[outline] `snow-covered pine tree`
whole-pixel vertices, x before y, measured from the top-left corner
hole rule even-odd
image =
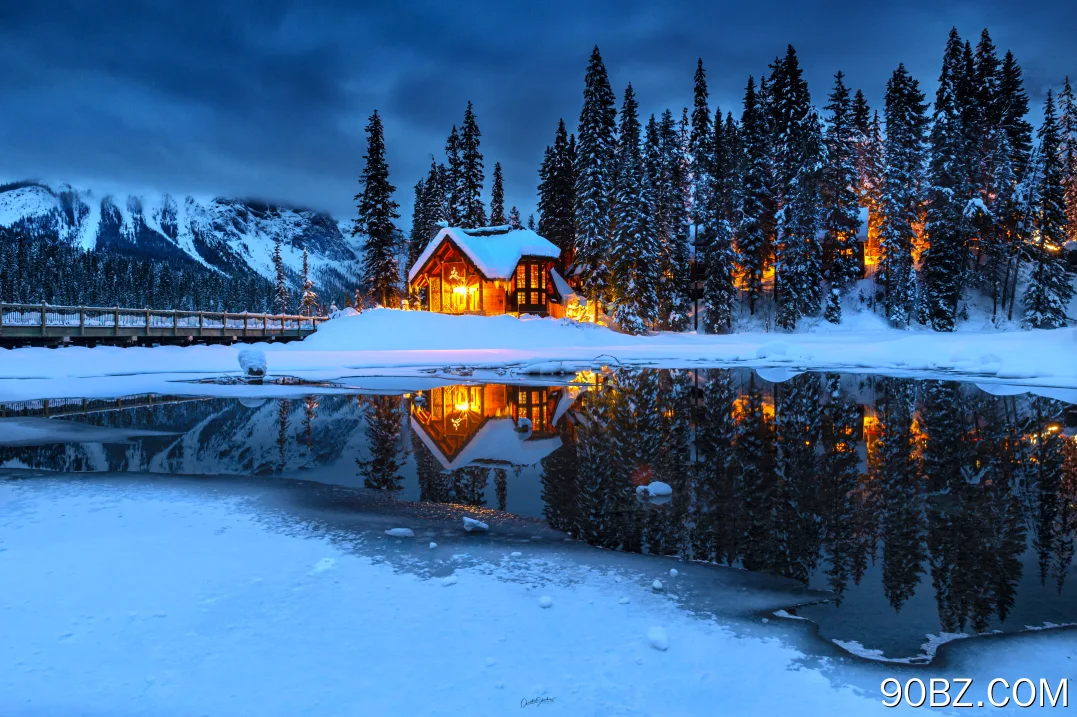
[[[637,102],[630,83],[625,91],[620,117],[617,157],[618,172],[616,178],[613,209],[613,236],[611,244],[612,275],[613,279],[610,294],[615,304],[614,316],[619,326],[630,333],[641,334],[653,326],[657,320],[659,247],[649,227],[644,171],[640,146],[640,127]]]
[[[1030,255],[1032,269],[1025,295],[1025,325],[1036,328],[1058,328],[1066,325],[1066,308],[1073,295],[1074,289],[1062,255],[1062,246],[1067,241],[1065,211],[1064,171],[1061,150],[1061,140],[1052,91],[1048,90],[1044,105],[1044,120],[1038,133],[1040,143],[1038,155],[1039,164],[1032,218],[1034,242],[1027,249]]]
[[[926,104],[918,83],[900,63],[888,82],[885,97],[886,132],[885,149],[886,164],[882,204],[880,280],[886,285],[885,309],[888,320],[895,326],[904,327],[911,321],[915,297],[914,287],[913,242],[916,234],[914,226],[920,219],[921,188],[925,148]]]
[[[692,214],[691,218],[696,238],[695,245],[704,249],[711,239],[706,235],[708,226],[713,230],[714,220],[709,214],[714,208],[714,203],[710,198],[710,193],[714,188],[712,179],[714,142],[708,99],[709,95],[702,59],[697,60],[697,67],[694,77],[693,110],[691,116],[691,132],[689,140],[690,166],[690,178],[692,185]]]
[[[711,164],[708,176],[710,187],[704,193],[711,206],[706,213],[706,223],[704,230],[706,241],[703,258],[705,273],[703,295],[705,310],[704,332],[717,333],[727,331],[731,328],[736,299],[735,272],[736,257],[733,248],[733,197],[736,145],[735,125],[723,126],[720,107],[716,112],[711,136],[712,144],[710,152]]]
[[[536,221],[533,213],[528,216],[527,225],[528,229],[535,231],[536,229]]]
[[[363,260],[360,280],[373,300],[386,307],[394,304],[399,292],[400,275],[397,256],[396,228],[392,220],[399,218],[397,203],[392,198],[396,188],[389,182],[389,172],[385,157],[384,131],[380,117],[375,109],[366,127],[368,146],[364,159],[365,165],[359,181],[362,190],[353,198],[358,202],[358,216],[354,222],[352,236],[366,236],[362,251]]]
[[[446,219],[450,226],[459,226],[463,220],[464,212],[463,185],[463,162],[461,150],[461,140],[456,125],[453,126],[445,145],[446,161],[445,181],[443,187],[445,194]]]
[[[763,294],[763,272],[771,250],[766,228],[767,203],[770,199],[770,163],[767,124],[758,100],[754,79],[750,76],[745,93],[739,131],[739,137],[742,148],[742,169],[737,202],[739,209],[735,233],[735,243],[738,260],[744,274],[744,282],[750,313],[754,315],[756,306]]]
[[[930,246],[923,254],[924,311],[936,331],[953,331],[956,323],[969,235],[969,224],[966,218],[966,210],[972,198],[968,138],[965,121],[962,115],[962,86],[966,81],[966,66],[963,60],[963,46],[956,29],[951,29],[945,51],[936,95],[931,133],[926,202],[925,233]]]
[[[825,307],[825,320],[835,324],[841,322],[841,295],[858,276],[857,247],[856,243],[860,220],[858,194],[858,149],[860,145],[860,131],[854,122],[853,107],[848,90],[844,84],[844,75],[840,71],[835,74],[835,83],[827,104],[826,163],[822,173],[823,227],[825,234],[823,258],[824,262],[824,274],[828,282],[828,291]]]
[[[776,59],[772,66],[769,107],[771,139],[775,161],[776,193],[780,217],[775,263],[776,325],[792,330],[799,318],[817,312],[821,304],[822,254],[818,238],[821,210],[819,179],[824,159],[820,121],[811,103],[810,95],[794,48],[789,44],[785,57]]]
[[[689,251],[690,211],[689,203],[691,191],[688,169],[688,122],[685,116],[679,126],[668,108],[663,113],[657,125],[662,183],[651,185],[656,188],[655,201],[658,206],[654,212],[656,233],[661,245],[660,281],[658,290],[659,304],[659,323],[661,328],[672,331],[683,331],[688,323],[690,310],[689,279],[690,262]]]
[[[318,305],[318,296],[314,289],[314,284],[311,278],[307,248],[304,247],[302,261],[302,272],[301,276],[302,284],[302,292],[300,304],[300,313],[311,316]]]
[[[509,213],[508,222],[509,226],[513,229],[518,229],[522,228],[520,213],[516,206],[512,206]]]
[[[1068,75],[1064,80],[1063,89],[1059,96],[1060,154],[1062,165],[1067,235],[1070,240],[1077,239],[1077,102]]]
[[[273,306],[274,310],[281,314],[286,314],[288,309],[289,301],[289,293],[287,283],[287,276],[284,263],[281,252],[282,246],[282,239],[279,234],[274,237],[274,248],[272,259],[275,273],[274,294]]]
[[[426,236],[428,220],[427,214],[429,207],[427,200],[428,195],[425,181],[421,179],[414,185],[414,195],[412,217],[412,224],[408,244],[408,268],[415,262],[425,246],[428,240]]]
[[[505,215],[503,179],[501,165],[497,161],[494,168],[492,189],[491,193],[490,222],[490,226],[501,226],[507,224],[507,219]]]
[[[575,243],[575,141],[568,133],[562,118],[557,128],[553,146],[549,148],[540,171],[538,232],[561,249],[561,264],[564,269],[572,263],[572,254]]]
[[[611,221],[610,206],[612,197],[615,144],[614,134],[616,117],[615,100],[597,44],[593,50],[586,73],[583,106],[580,117],[577,146],[575,214],[576,235],[575,260],[582,291],[591,302],[608,299],[610,269],[608,262]]]
[[[1011,171],[1016,181],[1015,190],[1018,195],[1010,204],[1012,211],[1005,213],[999,212],[999,218],[1008,256],[1003,274],[1002,305],[1008,304],[1007,316],[1012,320],[1015,303],[1021,251],[1029,236],[1028,223],[1025,219],[1036,168],[1032,162],[1032,126],[1026,119],[1029,107],[1028,97],[1023,88],[1022,71],[1011,52],[1006,51],[999,74],[998,117],[1009,147],[1008,160]]]
[[[484,181],[483,159],[480,149],[480,139],[481,135],[474,112],[472,102],[468,101],[460,137],[461,159],[461,226],[472,228],[486,226],[486,217],[481,195]]]

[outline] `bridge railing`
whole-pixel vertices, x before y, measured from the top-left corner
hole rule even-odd
[[[39,328],[42,336],[59,333],[75,335],[100,334],[103,329],[110,329],[115,333],[142,335],[203,335],[206,330],[215,334],[272,335],[288,332],[292,335],[313,332],[327,317],[278,314],[192,311],[83,306],[60,306],[0,302],[0,336],[7,329],[24,333],[26,329]]]

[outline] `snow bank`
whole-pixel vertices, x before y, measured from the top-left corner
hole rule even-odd
[[[265,353],[260,350],[252,348],[245,348],[239,351],[238,360],[240,367],[247,376],[254,377],[261,377],[265,375],[267,363]]]
[[[464,516],[462,519],[465,532],[488,532],[489,526],[485,523],[472,518]]]

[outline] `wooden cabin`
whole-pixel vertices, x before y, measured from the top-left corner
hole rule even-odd
[[[572,402],[563,387],[510,386],[487,384],[436,387],[425,392],[410,403],[410,420],[412,428],[445,470],[453,470],[471,465],[504,465],[519,466],[534,465],[562,445],[555,428],[558,413],[563,413],[562,402]],[[523,418],[531,422],[530,430],[524,430],[526,423]]]
[[[421,296],[421,309],[439,313],[492,315],[507,314],[534,314],[559,318],[565,315],[569,306],[578,305],[579,300],[555,269],[560,251],[557,246],[529,229],[512,229],[509,225],[471,229],[444,227],[434,237],[408,272],[409,294]]]

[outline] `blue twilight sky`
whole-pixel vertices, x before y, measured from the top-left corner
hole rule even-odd
[[[32,177],[95,187],[257,197],[327,210],[349,220],[364,148],[363,126],[374,107],[384,114],[392,182],[398,187],[403,227],[410,224],[412,188],[472,99],[482,132],[488,188],[495,160],[503,163],[508,203],[519,205],[524,216],[534,210],[538,164],[561,116],[574,130],[581,103],[584,69],[593,44],[599,44],[617,95],[631,81],[646,113],[689,105],[696,57],[704,58],[713,102],[739,116],[739,102],[748,74],[760,75],[789,42],[796,46],[816,103],[823,105],[835,70],[844,70],[849,86],[863,88],[873,107],[879,106],[887,77],[903,61],[932,97],[946,35],[952,25],[974,43],[986,25],[1001,53],[1012,48],[1023,69],[1037,124],[1043,95],[1068,73],[1077,76],[1077,3],[1067,0],[1013,2],[908,0],[898,3],[795,0],[760,2],[630,2],[626,0],[515,2],[391,2],[269,0],[100,2],[3,0],[0,9],[0,178]]]

